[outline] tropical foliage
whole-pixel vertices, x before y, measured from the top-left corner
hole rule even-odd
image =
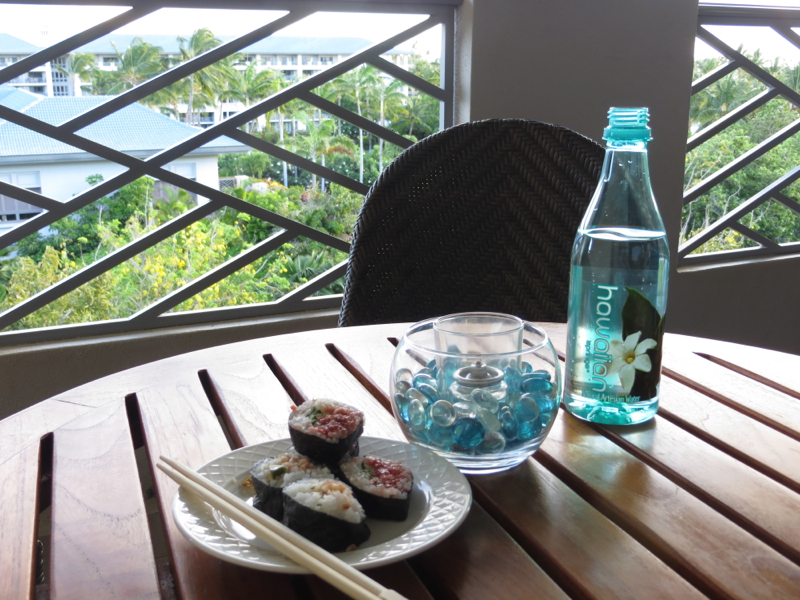
[[[128,318],[276,233],[276,227],[247,213],[227,209],[204,218],[13,324],[11,330]],[[132,243],[191,208],[197,202],[187,192],[143,177],[23,240],[0,256],[0,313],[89,266],[95,261]],[[219,178],[236,178],[237,186],[224,188],[233,196],[345,240],[349,239],[362,196],[260,151],[219,156]],[[291,100],[242,125],[240,129],[362,183],[370,184],[402,149],[299,100]],[[245,110],[293,83],[281,74],[252,65],[238,54],[207,66],[141,100],[143,104],[194,127],[203,125],[203,116],[217,110],[215,122],[221,121],[223,105]],[[275,300],[346,259],[346,254],[309,239],[295,239],[174,307],[175,312]],[[439,101],[365,64],[318,88],[315,93],[357,114],[414,141],[439,129]],[[209,29],[202,29],[179,39],[180,57],[166,59],[162,49],[135,38],[128,48],[116,48],[114,70],[98,70],[91,55],[73,55],[62,69],[84,93],[111,95],[122,93],[183,62],[205,54],[222,43]],[[434,84],[439,84],[439,64],[414,57],[411,72]],[[328,286],[318,294],[342,293],[342,281]],[[96,175],[87,181],[92,186],[103,180]]]
[[[800,136],[794,135],[744,168],[737,171],[683,208],[681,242],[687,241],[800,164]],[[743,117],[688,153],[686,157],[685,189],[692,188],[800,117],[800,106],[780,96]],[[740,68],[694,95],[691,99],[689,137],[696,134],[766,90],[766,86]],[[778,243],[800,242],[800,213],[772,199],[745,215],[739,223]],[[779,60],[768,63],[757,51],[748,58],[796,91],[800,92],[800,66],[786,64]],[[756,242],[729,228],[695,251],[708,252],[757,246]],[[699,60],[695,64],[695,81],[727,62],[720,58]],[[791,183],[781,191],[791,202],[800,199],[800,186]]]

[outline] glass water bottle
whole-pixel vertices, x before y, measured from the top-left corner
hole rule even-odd
[[[610,108],[609,125],[604,131],[607,149],[600,181],[579,228],[573,247],[572,256],[564,394],[564,402],[570,413],[584,420],[615,425],[640,423],[652,418],[657,412],[669,265],[669,253],[665,229],[652,192],[648,167],[647,142],[651,139],[647,108]]]

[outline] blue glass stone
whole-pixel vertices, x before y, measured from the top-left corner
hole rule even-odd
[[[503,435],[497,431],[491,431],[487,432],[477,450],[482,454],[495,454],[503,451],[506,445],[506,441]]]
[[[555,411],[559,404],[558,400],[555,396],[555,394],[548,394],[550,395],[539,396],[535,397],[539,406],[540,412],[544,412]]]
[[[456,414],[452,404],[446,400],[438,400],[430,407],[430,416],[432,421],[439,426],[444,427],[448,427],[452,425],[456,418]]]
[[[498,419],[501,425],[501,429],[506,439],[510,441],[517,438],[519,431],[519,427],[515,416],[512,410],[507,407],[503,407],[498,414]]]
[[[464,448],[473,448],[479,445],[483,439],[485,434],[485,428],[478,420],[470,418],[457,419],[453,426],[453,441],[458,445]]]
[[[549,381],[551,381],[551,376],[550,372],[546,370],[540,369],[541,370],[536,370],[532,372],[532,374],[543,378]]]
[[[493,413],[497,412],[499,408],[499,403],[497,398],[490,392],[486,390],[478,388],[471,393],[471,400],[481,407]]]
[[[516,418],[521,423],[535,420],[539,417],[540,411],[539,405],[533,397],[528,394],[524,394],[517,402],[514,409]]]
[[[553,387],[551,382],[539,376],[535,373],[532,374],[526,375],[521,384],[521,390],[524,392],[539,395],[545,395],[552,391]]]
[[[395,402],[399,414],[401,419],[406,422],[409,422],[408,407],[409,403],[404,394],[397,393],[399,394],[395,394]]]
[[[452,444],[452,427],[442,427],[433,421],[428,424],[425,430],[430,443],[441,448],[448,449]]]
[[[418,373],[413,377],[413,387],[419,388],[421,384],[426,384],[431,385],[435,387],[437,381],[428,373]]]
[[[488,431],[500,431],[501,427],[501,423],[498,419],[493,413],[486,409],[480,408],[478,411],[478,418]]]
[[[542,411],[540,414],[539,420],[543,428],[548,426],[555,417],[557,411]]]
[[[410,401],[414,400],[418,400],[422,402],[427,402],[428,400],[426,396],[422,392],[417,389],[412,387],[406,393],[406,398]]]
[[[410,401],[408,408],[409,422],[413,429],[424,429],[427,420],[427,416],[425,406],[420,401],[415,399]]]
[[[395,379],[397,381],[406,381],[410,383],[413,379],[413,375],[410,369],[406,368],[401,368],[396,372]]]
[[[518,439],[527,440],[534,438],[541,432],[542,426],[538,418],[531,421],[527,421],[520,424],[519,429]]]
[[[522,374],[530,373],[534,370],[531,364],[526,362],[523,362],[521,366],[521,370]]]
[[[461,401],[453,404],[454,411],[457,419],[460,418],[476,418],[479,407],[475,403],[469,402]]]
[[[411,384],[407,381],[403,380],[397,380],[395,386],[395,388],[398,393],[404,394],[411,388]]]
[[[430,402],[434,402],[438,400],[439,396],[438,391],[435,384],[420,383],[420,384],[416,386],[419,392],[426,396],[426,397]]]
[[[521,372],[515,366],[511,365],[504,369],[504,380],[510,392],[519,391],[519,389]]]
[[[426,368],[432,371],[433,369],[437,368],[436,362],[436,358],[432,359],[427,363],[425,368]]]

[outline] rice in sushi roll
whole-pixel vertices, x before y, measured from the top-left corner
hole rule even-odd
[[[283,489],[284,499],[284,524],[291,529],[330,552],[342,552],[356,547],[366,541],[370,535],[370,530],[365,521],[366,514],[348,486],[337,480],[306,479],[290,484]]]
[[[282,490],[285,485],[304,479],[333,479],[333,475],[327,467],[291,450],[276,457],[269,457],[255,463],[250,471],[255,492],[254,506],[268,515],[278,520],[283,519],[283,501]]]
[[[363,507],[368,517],[379,519],[402,521],[407,518],[411,499],[411,492],[413,485],[413,475],[409,468],[401,463],[370,455],[355,457],[341,464],[337,474],[344,482],[350,485],[356,498]]]
[[[363,431],[364,417],[362,412],[349,405],[329,399],[316,399],[303,403],[290,414],[288,422],[290,435],[296,451],[317,461],[330,465],[337,465],[354,446]]]

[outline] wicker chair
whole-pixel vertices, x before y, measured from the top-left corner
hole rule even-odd
[[[599,179],[605,151],[602,146],[566,128],[533,121],[505,119],[465,123],[434,134],[411,146],[387,167],[368,192],[354,229],[339,326],[411,321],[457,312],[486,311],[510,313],[531,321],[566,321],[571,251],[577,228]]]

